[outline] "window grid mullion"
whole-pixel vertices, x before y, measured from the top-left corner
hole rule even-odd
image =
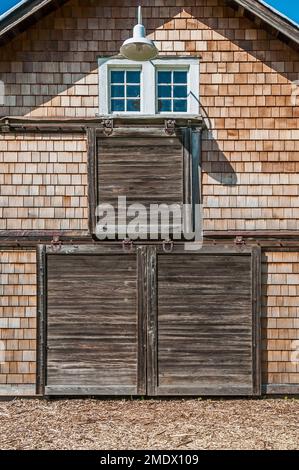
[[[125,108],[125,112],[127,112],[127,70],[125,70],[124,77],[124,92]]]
[[[174,72],[172,69],[171,74],[171,112],[175,111],[174,110]]]

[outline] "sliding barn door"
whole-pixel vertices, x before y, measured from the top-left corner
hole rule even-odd
[[[152,293],[149,315],[148,344],[148,393],[152,395],[252,395],[260,393],[259,374],[259,360],[257,348],[259,343],[259,324],[257,308],[257,302],[259,279],[259,251],[248,249],[241,251],[231,251],[220,248],[203,249],[199,252],[186,252],[178,250],[167,254],[152,247],[151,251]]]
[[[134,247],[128,252],[121,247],[85,246],[41,247],[39,257],[39,345],[38,374],[39,392],[48,395],[212,395],[256,395],[260,393],[259,343],[260,251],[256,248],[203,247],[199,252],[189,252],[175,246],[172,252],[165,253],[161,247],[149,246]]]
[[[142,282],[142,274],[139,269],[142,264],[142,250],[128,253],[116,248],[112,250],[92,247],[64,247],[56,254],[50,247],[46,248],[44,264],[46,271],[45,287],[46,297],[45,316],[46,328],[45,361],[46,367],[44,381],[46,395],[82,395],[86,394],[119,395],[134,395],[144,393],[144,375],[142,359],[142,333],[139,328],[142,303],[138,298],[138,282]]]

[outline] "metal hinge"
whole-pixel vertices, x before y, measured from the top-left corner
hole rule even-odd
[[[103,131],[106,136],[108,136],[112,135],[114,127],[113,119],[106,119],[102,121],[103,129],[104,129]]]
[[[164,129],[166,134],[171,136],[175,134],[176,121],[171,119],[167,119],[169,120],[165,120],[165,127]]]
[[[59,252],[61,248],[62,243],[59,236],[53,236],[53,238],[51,242],[51,247],[53,252]]]
[[[133,242],[132,240],[128,238],[129,239],[124,239],[122,242],[123,249],[125,252],[129,252],[129,253],[133,251]]]

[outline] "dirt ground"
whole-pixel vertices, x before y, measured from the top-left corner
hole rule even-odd
[[[8,402],[0,402],[0,449],[104,449],[108,450],[141,449],[158,449],[162,450],[177,449],[299,449],[299,400],[291,399],[231,400],[210,400],[189,399],[164,401],[156,400],[51,400],[16,400]]]

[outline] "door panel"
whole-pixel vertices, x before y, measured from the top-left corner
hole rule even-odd
[[[84,248],[74,254],[47,254],[47,359],[46,394],[53,394],[135,394],[139,393],[138,348],[139,341],[138,332],[137,254],[106,252],[89,254],[84,253]]]
[[[156,366],[153,371],[154,376],[149,379],[152,394],[161,395],[193,394],[208,395],[251,395],[259,392],[256,382],[254,339],[256,324],[252,317],[256,314],[252,307],[252,253],[205,253],[203,249],[200,254],[184,252],[168,254],[158,253],[156,260],[156,297],[151,314],[155,336],[154,340],[150,338],[149,343],[154,351],[152,361]]]

